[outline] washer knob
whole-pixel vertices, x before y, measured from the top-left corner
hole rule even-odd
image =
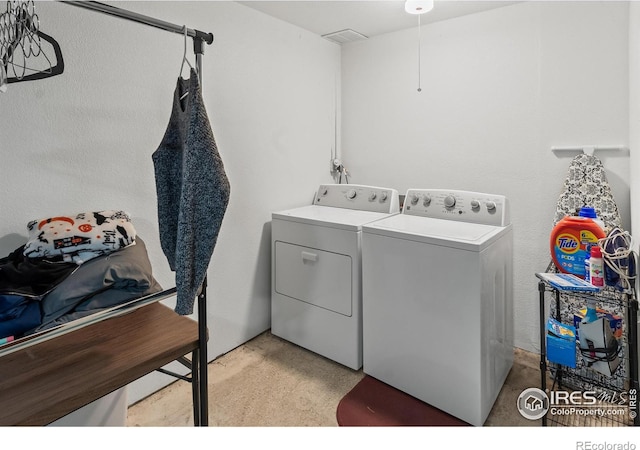
[[[348,199],[353,199],[355,198],[357,194],[355,190],[354,189],[350,189],[347,193],[346,195]]]
[[[423,206],[428,207],[430,205],[431,201],[431,197],[429,195],[425,195],[423,199]]]
[[[369,201],[374,201],[377,197],[377,193],[372,191],[369,196]]]
[[[487,210],[490,211],[495,211],[496,209],[496,203],[492,201],[490,201],[486,203]]]
[[[480,202],[476,200],[472,200],[470,204],[471,204],[471,206],[472,210],[476,211],[480,209]]]
[[[412,205],[416,205],[418,203],[419,199],[418,195],[417,194],[413,194],[411,198],[411,203]]]
[[[455,206],[456,202],[455,196],[449,195],[445,197],[444,202],[445,207],[449,208],[453,208]]]
[[[380,200],[381,202],[385,202],[387,200],[388,196],[387,192],[382,191],[380,195]]]

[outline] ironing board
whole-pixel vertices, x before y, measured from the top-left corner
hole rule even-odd
[[[577,215],[582,206],[593,206],[598,217],[602,220],[607,228],[621,227],[621,217],[610,186],[608,182],[603,164],[595,155],[581,154],[573,159],[569,166],[567,176],[564,182],[563,189],[559,197],[553,224],[554,226],[567,215]]]

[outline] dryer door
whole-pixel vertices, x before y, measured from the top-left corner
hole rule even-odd
[[[280,294],[347,316],[352,316],[352,260],[350,256],[279,241],[275,241],[275,291]]]

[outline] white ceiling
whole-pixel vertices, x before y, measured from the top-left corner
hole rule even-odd
[[[310,31],[319,35],[323,35],[347,29],[351,29],[368,37],[417,26],[418,22],[417,16],[407,14],[404,10],[404,0],[389,1],[377,0],[320,1],[304,0],[272,1],[254,0],[238,2],[247,6]],[[422,24],[443,20],[510,5],[518,2],[514,1],[460,0],[436,0],[434,9],[420,17]]]

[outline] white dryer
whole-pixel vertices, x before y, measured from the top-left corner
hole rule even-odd
[[[483,425],[513,364],[513,236],[507,200],[504,196],[462,191],[409,189],[406,194],[402,214],[363,226],[363,372],[473,425]]]
[[[313,204],[272,214],[272,269],[271,330],[273,334],[356,370],[362,367],[362,308],[361,237],[363,225],[388,217],[399,212],[399,195],[394,189],[348,184],[326,184],[320,186],[315,196]]]

